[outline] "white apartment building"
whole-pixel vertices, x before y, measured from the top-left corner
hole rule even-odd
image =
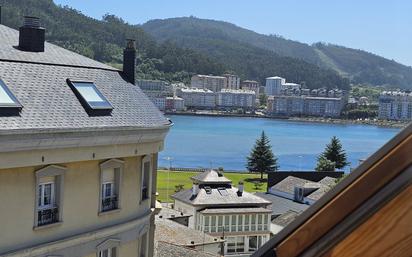
[[[202,75],[193,75],[191,79],[191,87],[194,88],[206,89],[210,90],[214,92],[218,92],[226,86],[227,82],[227,78],[223,76]]]
[[[385,91],[380,94],[379,100],[379,111],[378,115],[379,119],[394,120],[412,120],[412,92],[389,91]]]
[[[189,108],[208,109],[212,109],[216,107],[216,104],[215,93],[210,90],[206,89],[194,88],[181,88],[176,91],[176,92],[178,96],[184,100],[185,106]]]
[[[248,90],[223,89],[223,90],[217,93],[216,94],[216,102],[218,107],[223,108],[231,108],[231,109],[235,108],[252,109],[255,107],[256,95],[254,91]]]
[[[284,78],[276,76],[274,77],[270,77],[266,78],[265,93],[266,95],[270,96],[274,95],[278,95],[280,94],[283,87],[283,86],[286,82],[285,78]]]
[[[185,100],[179,97],[173,96],[175,97],[166,97],[165,102],[165,110],[171,110],[180,111],[184,110],[185,106],[184,101]]]
[[[234,90],[240,89],[240,77],[236,75],[232,74],[225,74],[222,76],[226,77],[226,81],[225,88],[228,89],[236,89]]]
[[[277,95],[273,96],[269,96],[268,101],[267,111],[271,114],[277,116],[290,116],[297,115],[331,117],[338,117],[342,110],[343,106],[343,102],[342,98],[315,97],[300,95],[295,96],[281,95]]]
[[[249,256],[268,240],[270,235],[271,211],[269,207],[271,202],[264,199],[253,194],[248,193],[243,190],[243,184],[239,183],[239,188],[232,187],[232,181],[223,176],[220,172],[210,170],[199,174],[191,178],[193,182],[193,188],[176,193],[172,197],[175,201],[174,208],[182,213],[193,215],[194,219],[189,226],[215,237],[221,237],[226,240],[223,251],[225,256]]]

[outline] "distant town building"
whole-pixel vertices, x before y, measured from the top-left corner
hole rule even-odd
[[[260,92],[260,86],[259,82],[252,80],[244,80],[246,81],[242,81],[241,85],[241,89],[246,90],[251,90],[255,92],[257,98],[259,96]]]
[[[270,77],[266,78],[265,93],[265,94],[269,96],[278,95],[280,94],[282,89],[282,85],[286,83],[286,81],[284,78],[275,76],[276,77]]]
[[[248,90],[239,90],[227,89],[223,89],[223,90],[217,93],[216,94],[216,102],[218,107],[221,108],[232,108],[230,109],[241,108],[247,110],[253,109],[255,106],[256,95],[254,91]]]
[[[167,97],[171,97],[174,93],[173,86],[168,83],[164,81],[152,80],[137,80],[136,83],[156,106],[160,110],[165,110],[166,98]]]
[[[226,87],[227,82],[227,78],[223,76],[202,75],[193,75],[191,79],[191,87],[194,88],[206,89],[210,90],[214,92],[218,92],[222,89]]]
[[[296,96],[278,95],[276,96],[269,96],[268,101],[267,107],[267,111],[269,114],[283,116],[304,115],[313,116],[334,117],[338,117],[341,113],[344,104],[342,98],[315,97],[305,96]]]
[[[382,92],[379,98],[379,113],[378,115],[379,119],[392,120],[412,120],[412,92],[388,91],[384,91],[386,92]]]
[[[195,229],[202,231],[214,237],[220,237],[225,240],[224,251],[224,255],[249,255],[255,251],[264,243],[269,240],[270,232],[270,220],[272,211],[270,209],[270,202],[258,196],[248,193],[243,190],[243,184],[239,184],[238,188],[232,187],[232,181],[223,176],[219,171],[209,170],[192,177],[193,185],[192,189],[181,191],[171,196],[175,201],[174,208],[181,212],[193,215],[194,221],[190,226]]]
[[[233,89],[237,90],[240,89],[240,77],[236,75],[232,74],[225,74],[223,75],[226,79],[225,89]]]
[[[184,99],[183,99],[179,97],[175,96],[173,97],[166,97],[165,102],[165,110],[183,111],[185,108]]]
[[[176,90],[177,97],[178,96],[184,100],[184,103],[187,108],[208,109],[213,109],[217,106],[216,105],[215,93],[210,90],[206,89],[196,88],[180,88]]]

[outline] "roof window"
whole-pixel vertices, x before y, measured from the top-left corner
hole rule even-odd
[[[4,82],[4,81],[0,79],[0,116],[18,116],[22,108],[22,106],[17,99],[12,93]]]
[[[112,111],[113,107],[100,91],[97,88],[93,82],[78,81],[74,81],[68,80],[69,85],[89,115],[94,116],[106,115],[110,115],[111,111]]]

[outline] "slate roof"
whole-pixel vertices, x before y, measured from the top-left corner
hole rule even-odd
[[[205,257],[220,256],[218,255],[200,251],[186,247],[180,246],[165,242],[159,241],[155,241],[155,247],[154,256],[157,257],[169,257],[173,256],[186,257],[194,257],[192,256],[201,257]]]
[[[140,88],[125,81],[118,70],[106,65],[56,46],[46,43],[45,52],[38,53],[21,51],[15,48],[18,43],[18,31],[12,29],[0,24],[0,77],[23,106],[20,116],[0,117],[0,134],[13,133],[20,131],[57,131],[102,130],[110,128],[128,128],[132,129],[143,128],[166,127],[169,122],[147,97]],[[98,89],[108,100],[114,108],[110,116],[102,116],[90,117],[66,82],[67,79],[89,81],[93,81]]]
[[[190,228],[168,219],[156,217],[155,218],[155,241],[162,241],[170,243],[177,245],[185,246],[189,246],[219,243],[223,240],[213,237],[200,231]],[[194,242],[192,245],[192,241]]]
[[[234,187],[226,189],[227,194],[223,195],[216,188],[212,188],[210,194],[207,194],[204,188],[200,188],[198,195],[195,197],[192,196],[192,190],[190,189],[179,192],[171,196],[173,198],[189,204],[195,206],[234,206],[238,207],[243,206],[265,206],[270,204],[270,202],[260,197],[250,193],[244,191],[241,197],[237,195],[238,189]]]
[[[168,218],[183,217],[187,217],[192,215],[185,214],[174,209],[173,209],[166,207],[162,207],[160,210],[160,211],[157,216],[162,216],[162,218]]]
[[[309,183],[313,183],[313,182],[308,180],[295,177],[291,176],[288,176],[288,177],[284,179],[280,182],[276,184],[269,189],[274,190],[276,190],[292,194],[294,194],[294,188],[297,186],[302,187],[306,184]]]
[[[299,216],[301,212],[298,212],[291,210],[288,211],[280,215],[273,220],[272,219],[272,223],[280,226],[283,227],[287,226],[289,224]]]
[[[259,192],[254,194],[269,201],[272,203],[271,207],[272,211],[272,215],[280,215],[285,213],[291,210],[292,211],[300,213],[301,212],[305,210],[310,206],[307,204],[296,202],[290,199],[275,195],[267,193],[263,193]]]
[[[243,214],[252,213],[269,213],[273,212],[269,209],[264,208],[260,207],[254,207],[256,208],[251,207],[253,208],[214,208],[210,209],[208,208],[201,211],[202,214],[218,214],[237,213]]]
[[[212,170],[208,170],[203,172],[202,172],[190,178],[194,181],[199,183],[200,184],[231,184],[232,181],[228,179],[222,175],[220,177],[218,171]]]
[[[60,47],[46,42],[45,45],[45,51],[40,53],[21,51],[16,47],[19,41],[19,32],[16,30],[0,24],[0,36],[1,40],[0,45],[0,59],[3,60],[40,63],[60,65],[81,66],[79,67],[98,68],[112,70],[117,70],[117,69],[70,51]]]

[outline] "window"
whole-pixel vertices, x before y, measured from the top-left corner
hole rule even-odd
[[[218,232],[222,232],[223,230],[223,216],[218,216]]]
[[[102,213],[107,212],[113,210],[120,209],[120,195],[121,175],[124,161],[116,159],[112,159],[107,161],[100,164],[101,174],[101,179],[100,206],[99,212]]]
[[[253,214],[251,216],[251,231],[256,231],[256,216],[257,215]]]
[[[150,198],[150,192],[151,164],[151,157],[152,156],[148,155],[144,157],[142,161],[142,176],[141,195],[141,201],[143,201]]]
[[[258,236],[249,236],[249,252],[253,252],[257,250],[258,248]]]
[[[245,252],[245,237],[243,236],[239,236],[235,237],[227,237],[226,240],[226,253],[241,253]]]
[[[232,232],[236,231],[236,215],[231,215],[231,225],[232,223],[231,230]]]
[[[236,238],[236,252],[239,253],[243,252],[246,250],[244,249],[245,243],[244,236],[239,236],[237,237]]]
[[[209,216],[205,216],[205,223],[204,232],[209,232]]]
[[[0,115],[3,116],[13,116],[18,115],[22,107],[22,106],[17,99],[8,88],[4,82],[4,81],[0,79]]]
[[[218,217],[214,216],[211,216],[211,232],[216,232],[216,218]]]
[[[115,257],[117,256],[116,252],[117,254],[117,250],[114,246],[113,248],[107,249],[100,251],[98,256],[101,257]]]
[[[36,197],[35,222],[34,227],[35,229],[42,226],[49,225],[55,223],[59,223],[61,220],[61,208],[60,204],[62,196],[63,188],[63,174],[66,168],[55,165],[51,165],[44,168],[40,170],[36,171]]]
[[[245,215],[245,231],[249,231],[250,224],[249,220],[250,222],[250,215]]]
[[[238,215],[238,230],[239,232],[243,231],[243,215]]]
[[[68,80],[69,85],[87,112],[91,115],[101,115],[110,114],[113,107],[109,102],[97,88],[93,82],[72,81]]]
[[[257,230],[259,230],[259,231],[263,229],[262,224],[263,226],[263,215],[259,214],[257,215],[258,217],[258,226]]]
[[[120,245],[120,241],[116,239],[109,239],[97,246],[97,257],[117,257],[118,255],[118,248]]]

